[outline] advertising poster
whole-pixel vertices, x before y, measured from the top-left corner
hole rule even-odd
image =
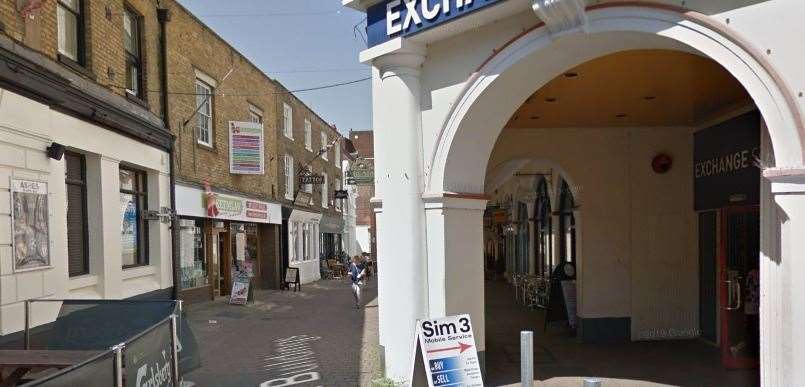
[[[264,174],[264,142],[263,127],[262,123],[244,122],[238,122],[230,121],[229,126],[230,154],[230,173],[235,174]]]
[[[469,314],[426,320],[417,321],[417,336],[418,348],[417,352],[421,351],[428,386],[433,387],[444,386],[483,387],[483,381],[475,343],[473,331]],[[414,375],[413,379],[416,384],[417,364],[414,364]],[[416,354],[418,358],[420,354]]]
[[[174,379],[172,367],[173,353],[171,346],[172,332],[169,323],[164,323],[141,337],[127,344],[124,350],[125,375],[126,385],[134,387],[174,387]]]
[[[244,273],[239,273],[234,279],[232,286],[231,292],[230,299],[229,303],[236,305],[244,305],[247,303],[249,290],[249,284],[250,280],[248,274]]]
[[[50,266],[49,230],[48,191],[47,183],[29,180],[11,179],[12,229],[14,257],[14,271],[21,271],[41,268]]]

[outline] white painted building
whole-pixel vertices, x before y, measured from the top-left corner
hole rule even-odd
[[[762,385],[805,385],[805,339],[795,331],[805,323],[805,285],[795,279],[803,275],[805,219],[805,133],[802,96],[805,60],[798,40],[805,28],[796,15],[805,14],[805,4],[797,1],[724,0],[674,1],[495,0],[455,1],[343,0],[344,5],[367,12],[369,47],[359,58],[373,67],[373,111],[375,134],[376,198],[379,278],[380,334],[387,375],[396,379],[409,378],[415,320],[469,312],[473,319],[478,349],[482,356],[486,346],[484,283],[485,211],[497,205],[524,205],[528,253],[523,269],[505,268],[506,273],[538,274],[534,192],[544,177],[553,212],[560,205],[563,182],[574,203],[563,213],[550,215],[557,224],[563,214],[573,218],[573,238],[555,229],[546,235],[550,243],[549,262],[572,254],[577,271],[579,339],[592,342],[610,332],[625,340],[663,339],[656,332],[683,332],[682,337],[698,337],[704,321],[702,289],[712,286],[716,320],[723,322],[737,310],[751,314],[734,295],[749,277],[744,269],[735,279],[729,266],[700,282],[704,251],[699,248],[708,219],[719,233],[733,225],[731,215],[741,211],[757,214],[759,230],[752,257],[759,271],[759,359]],[[699,138],[756,110],[763,119],[754,124],[758,145],[734,158],[716,154],[711,161],[700,159]],[[721,206],[701,207],[694,193],[702,178],[749,168],[754,155],[759,159],[757,198],[725,191]],[[737,349],[720,326],[714,338],[727,357]],[[597,79],[607,81],[580,88],[573,80]],[[686,66],[665,69],[665,55]],[[729,135],[722,137],[727,150],[734,139]],[[716,255],[733,254],[720,245]],[[608,86],[623,92],[608,95]],[[717,239],[726,246],[730,236]],[[605,62],[616,57],[616,66]]]
[[[347,172],[349,171],[351,163],[351,159],[346,159],[342,161],[342,180],[344,183],[343,189],[347,191],[348,198],[342,200],[344,225],[343,242],[343,249],[350,258],[356,255],[362,255],[363,251],[360,248],[357,237],[357,229],[356,222],[357,218],[356,211],[356,206],[358,195],[357,187],[346,183],[348,180]]]

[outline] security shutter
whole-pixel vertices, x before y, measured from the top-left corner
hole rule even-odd
[[[83,155],[74,153],[65,153],[65,164],[67,203],[67,225],[68,247],[68,264],[70,277],[89,273],[88,256],[88,241],[86,207],[86,177],[85,160]]]

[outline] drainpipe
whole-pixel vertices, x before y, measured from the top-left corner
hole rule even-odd
[[[175,176],[176,172],[175,151],[176,149],[175,136],[172,136],[173,141],[169,150],[169,157],[170,161],[169,166],[170,196],[171,208],[173,212],[171,219],[171,246],[172,278],[173,282],[172,297],[175,301],[179,299],[180,281],[179,225],[179,220],[176,211],[176,180]],[[165,127],[170,131],[170,120],[168,100],[168,83],[167,36],[166,27],[170,17],[168,8],[158,6],[157,10],[157,14],[160,30],[160,45],[161,97],[162,115]]]

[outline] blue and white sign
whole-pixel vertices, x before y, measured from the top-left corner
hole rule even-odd
[[[428,387],[452,386],[457,387],[484,387],[470,317],[466,314],[435,319],[417,321],[417,351],[421,351]],[[418,365],[414,364],[414,375],[412,379],[414,385],[420,385],[416,379]]]
[[[386,0],[368,8],[367,13],[367,26],[368,46],[372,47],[399,36],[409,36],[461,17],[478,10],[505,1],[503,0]]]

